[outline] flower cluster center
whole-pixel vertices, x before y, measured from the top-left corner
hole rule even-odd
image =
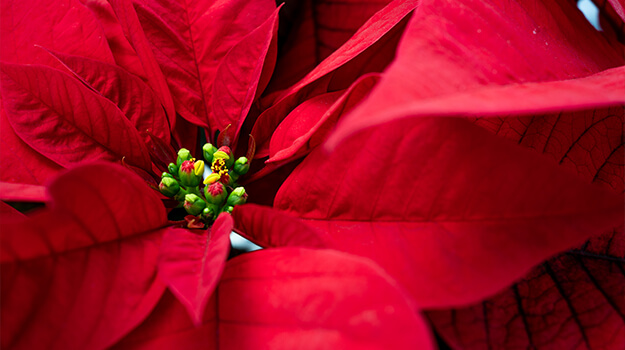
[[[235,206],[245,203],[248,196],[243,187],[238,186],[237,180],[249,170],[249,160],[245,157],[241,157],[234,161],[230,147],[224,146],[218,149],[208,142],[202,147],[204,160],[196,160],[187,149],[180,149],[176,162],[168,164],[168,170],[162,174],[159,189],[162,194],[179,202],[178,207],[184,208],[189,215],[185,218],[191,228],[199,228],[210,224],[223,212],[231,213]],[[210,164],[210,171],[205,173],[205,162]]]

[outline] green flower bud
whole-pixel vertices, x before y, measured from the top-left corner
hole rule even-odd
[[[233,206],[225,206],[222,211],[223,212],[227,212],[231,214],[233,212],[234,208]]]
[[[173,197],[180,191],[180,187],[178,183],[174,178],[170,177],[163,177],[159,185],[159,189],[162,194],[168,197]]]
[[[205,197],[207,202],[218,205],[222,205],[228,196],[226,186],[218,181],[204,187],[204,191]]]
[[[202,217],[207,220],[211,221],[215,219],[218,215],[219,213],[219,207],[213,204],[207,204],[206,208],[203,209]]]
[[[171,162],[168,166],[168,172],[171,174],[177,174],[178,172],[178,166],[176,164],[172,163]]]
[[[188,193],[187,191],[182,188],[181,187],[177,194],[173,197],[176,201],[183,203],[185,199],[185,197]]]
[[[171,174],[167,172],[163,172],[161,176],[161,178],[169,177],[167,178],[173,178],[173,174],[172,176]]]
[[[187,160],[182,163],[180,167],[178,175],[179,175],[180,182],[183,186],[188,187],[195,187],[199,185],[202,181],[202,174],[197,175],[195,164],[193,161]]]
[[[227,200],[227,205],[232,206],[243,204],[246,202],[248,195],[243,187],[236,187],[229,196]]]
[[[185,195],[185,201],[183,205],[188,214],[196,216],[203,212],[204,208],[206,208],[206,202],[201,198],[195,194],[192,193]]]
[[[233,171],[237,174],[239,175],[243,175],[247,173],[250,167],[248,160],[246,157],[239,157],[234,164],[234,166]]]
[[[184,148],[183,148],[178,151],[177,164],[179,167],[185,161],[187,161],[191,159],[192,157],[190,151]]]
[[[206,143],[203,147],[203,157],[206,163],[211,164],[213,159],[213,155],[217,150],[217,148],[210,143]]]

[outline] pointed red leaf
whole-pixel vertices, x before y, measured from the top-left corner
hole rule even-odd
[[[150,46],[132,3],[131,0],[110,0],[109,2],[116,14],[120,24],[126,37],[134,49],[138,56],[144,71],[147,75],[148,83],[159,98],[168,117],[170,126],[172,130],[175,128],[175,111],[172,95],[168,87],[167,82],[161,69]]]
[[[151,163],[146,147],[137,131],[113,103],[92,91],[73,78],[57,70],[42,66],[34,66],[2,64],[0,78],[2,83],[3,103],[10,123],[17,135],[31,147],[43,155],[66,167],[84,161],[100,159],[118,161],[125,157],[127,162],[147,170],[151,170]]]
[[[123,69],[116,66],[76,56],[65,55],[60,53],[50,52],[59,60],[74,74],[85,81],[92,87],[117,106],[142,135],[148,130],[168,145],[170,141],[170,131],[166,115],[158,98],[150,88],[140,79],[130,74]],[[149,137],[143,137],[147,142]]]
[[[322,347],[348,349],[367,347],[388,349],[405,347],[427,349],[432,347],[429,332],[410,301],[392,279],[377,266],[368,260],[333,251],[286,248],[258,251],[240,256],[228,263],[218,289],[218,314],[219,348],[232,349],[248,348],[263,343],[266,348],[291,348],[301,346],[312,349]]]
[[[488,87],[455,94],[414,101],[385,109],[376,115],[361,108],[367,108],[370,98],[340,123],[328,142],[330,148],[345,137],[362,129],[374,126],[400,117],[413,118],[432,116],[475,116],[494,117],[504,115],[524,115],[605,107],[621,105],[624,101],[622,92],[623,86],[622,82],[625,75],[625,66],[607,70],[584,78],[540,83],[513,84],[501,87]],[[371,98],[380,98],[379,89],[372,93]]]
[[[319,1],[308,0],[287,3],[281,16],[280,30],[285,36],[284,45],[281,49],[278,64],[279,68],[272,80],[271,87],[273,91],[284,89],[294,84],[303,77],[348,40],[372,16],[390,2],[389,0],[359,1],[355,0],[339,1]]]
[[[201,326],[194,325],[186,309],[176,297],[169,291],[165,291],[164,295],[147,319],[119,342],[110,348],[116,350],[128,349],[135,350],[142,349],[146,350],[195,349],[217,349],[219,335],[216,331],[216,322],[215,293],[211,298],[206,309],[204,320]]]
[[[448,342],[462,348],[503,348],[520,347],[571,348],[582,344],[588,348],[618,349],[625,346],[625,335],[621,331],[625,325],[625,304],[623,299],[625,279],[622,266],[625,261],[624,229],[622,225],[606,234],[593,238],[576,249],[565,252],[536,268],[512,287],[481,303],[466,308],[429,313],[439,332]],[[587,182],[594,182],[613,189],[617,193],[622,193],[624,185],[623,107],[531,116],[498,118],[478,118],[475,123],[520,145],[545,154],[555,162],[577,174]]]
[[[271,138],[269,163],[276,162],[282,162],[294,159],[307,153],[322,142],[341,116],[346,114],[364,98],[375,85],[379,79],[379,74],[371,73],[360,78],[346,91],[339,91],[320,95],[303,103],[287,116],[282,122]],[[312,108],[306,107],[310,104]]]
[[[23,219],[26,216],[8,204],[2,201],[0,201],[0,222],[11,222],[11,221]]]
[[[139,77],[144,81],[148,81],[140,59],[133,47],[124,34],[124,30],[119,22],[111,5],[107,0],[81,0],[87,8],[91,11],[101,24],[105,34],[107,41],[115,60],[115,63],[129,72]]]
[[[16,63],[37,63],[60,67],[57,62],[44,51],[40,49],[37,45],[60,52],[87,57],[113,64],[114,60],[105,38],[103,30],[92,13],[81,4],[79,0],[66,0],[62,2],[51,0],[18,1],[10,0],[1,0],[0,5],[0,37],[4,38],[0,42],[0,57],[2,61]]]
[[[200,326],[208,300],[213,292],[224,269],[230,248],[230,241],[229,236],[233,227],[232,217],[228,214],[221,214],[209,230],[170,229],[165,233],[159,259],[159,275],[184,306],[191,317],[195,325]]]
[[[239,1],[217,2],[202,0],[192,4],[181,1],[166,1],[146,0],[136,3],[137,14],[153,52],[165,76],[175,104],[176,110],[182,117],[195,124],[209,129],[212,136],[216,129],[211,115],[213,86],[218,67],[230,49],[267,19],[275,9],[275,3],[267,0],[253,1]],[[254,63],[259,58],[255,56]]]
[[[379,263],[404,285],[421,305],[433,307],[456,305],[477,300],[491,294],[524,274],[529,268],[555,253],[572,246],[591,235],[603,232],[622,220],[623,204],[619,197],[587,184],[538,156],[499,139],[460,119],[423,118],[393,123],[350,139],[328,155],[320,149],[312,152],[281,188],[275,200],[276,207],[303,218],[309,224],[327,235],[333,247],[370,257]]]
[[[101,163],[77,168],[60,177],[50,185],[49,190],[52,199],[50,207],[21,220],[2,223],[0,258],[2,262],[1,316],[2,348],[44,348],[57,349],[80,348],[104,348],[114,343],[142,321],[149,313],[159,299],[165,287],[156,277],[156,264],[161,235],[157,230],[166,223],[166,213],[155,193],[133,174],[117,165]]]
[[[169,349],[173,347],[187,349],[202,347],[221,349],[287,349],[296,348],[385,349],[409,347],[423,349],[433,348],[429,331],[410,300],[387,274],[369,260],[327,250],[287,249],[270,249],[243,255],[228,262],[216,294],[210,299],[202,326],[194,327],[180,304],[167,293],[149,318],[126,338],[121,341],[115,349]]]
[[[268,19],[235,44],[225,56],[216,71],[212,88],[212,111],[209,118],[211,130],[224,130],[227,125],[232,125],[233,141],[237,141],[239,131],[248,113],[252,103],[256,98],[263,91],[275,65],[277,46],[278,13],[281,7],[278,7]]]
[[[309,98],[330,91],[327,86],[335,79],[330,73],[336,71],[354,61],[359,61],[355,67],[351,67],[340,75],[350,76],[350,79],[337,78],[335,90],[345,89],[361,75],[370,72],[367,68],[369,59],[375,61],[377,56],[386,56],[390,50],[380,50],[387,42],[396,40],[398,29],[402,28],[401,21],[406,18],[417,5],[418,1],[409,1],[394,1],[371,17],[347,42],[328,57],[297,83],[282,93],[273,105],[259,116],[252,131],[259,148],[258,153],[263,156],[268,156],[269,141],[273,132],[290,111],[294,109],[298,104]],[[365,57],[362,63],[358,59]]]
[[[328,246],[322,239],[321,235],[313,230],[313,228],[303,223],[297,218],[293,217],[274,211],[269,207],[252,204],[247,204],[242,206],[236,206],[233,212],[233,216],[235,224],[235,231],[239,234],[262,247],[272,247],[303,246],[315,248],[325,248]],[[274,232],[280,232],[278,235]]]
[[[0,163],[4,165],[0,169],[0,180],[5,182],[26,184],[41,185],[46,184],[47,180],[60,171],[62,167],[33,149],[16,135],[5,114],[4,108],[0,105]]]
[[[350,115],[352,123],[344,129],[339,126],[335,139],[337,140],[358,129],[383,123],[396,117],[388,113],[388,107],[399,108],[424,100],[459,93],[467,93],[462,101],[440,102],[440,106],[464,110],[462,102],[469,100],[474,107],[486,101],[492,113],[498,107],[499,111],[515,109],[529,111],[532,107],[531,102],[549,103],[552,98],[573,102],[555,91],[547,96],[541,96],[542,89],[533,90],[532,85],[521,85],[517,91],[509,95],[497,94],[501,101],[483,93],[480,88],[535,82],[545,82],[580,78],[625,64],[621,45],[609,42],[589,24],[573,2],[561,1],[530,3],[523,2],[510,4],[507,0],[488,0],[475,3],[468,12],[465,4],[455,1],[422,1],[412,18],[398,49],[397,58],[389,68],[371,96]],[[478,98],[474,102],[468,97],[473,91]],[[527,104],[523,97],[535,94]],[[622,100],[622,83],[617,88]],[[467,113],[473,112],[467,107]],[[621,72],[619,82],[623,79]]]

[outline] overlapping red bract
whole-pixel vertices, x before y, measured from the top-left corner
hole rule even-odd
[[[166,223],[165,212],[158,199],[142,181],[121,167],[108,164],[95,164],[73,170],[49,185],[51,200],[49,208],[30,217],[4,221],[0,257],[2,264],[2,348],[50,348],[57,349],[80,348],[100,348],[112,345],[141,322],[151,311],[165,289],[165,285],[156,278],[156,265],[161,235],[157,230]],[[101,186],[112,178],[123,178],[114,186]]]
[[[210,300],[201,327],[195,327],[186,319],[184,311],[177,301],[166,295],[147,321],[121,342],[117,348],[140,349],[166,349],[176,346],[185,348],[238,349],[256,348],[279,349],[301,348],[306,349],[330,348],[365,349],[393,348],[411,346],[426,349],[432,348],[430,335],[419,315],[414,313],[414,305],[387,274],[368,260],[329,250],[313,250],[297,248],[266,249],[229,260],[218,288]]]
[[[159,261],[159,275],[190,313],[195,325],[201,325],[203,314],[209,298],[213,292],[223,271],[230,248],[230,233],[233,227],[232,218],[226,214],[222,214],[215,222],[210,230],[205,231],[181,229],[170,229],[164,234]]]
[[[16,247],[25,264],[2,254],[3,347],[107,347],[131,333],[117,344],[119,348],[199,347],[238,348],[264,343],[274,347],[310,346],[371,347],[431,346],[413,302],[440,307],[478,301],[511,283],[531,266],[593,234],[609,232],[537,267],[524,279],[481,305],[427,314],[443,337],[456,347],[555,346],[620,347],[625,340],[618,333],[622,326],[622,228],[611,229],[622,221],[623,145],[622,47],[615,35],[595,33],[570,2],[438,1],[350,2],[310,2],[282,51],[267,96],[259,100],[275,66],[277,13],[273,1],[178,2],[145,0],[99,0],[23,3],[2,0],[2,38],[3,65],[1,175],[3,200],[45,199],[40,187],[62,169],[92,159],[106,159],[153,170],[146,129],[164,141],[195,148],[198,130],[189,123],[209,128],[209,137],[231,123],[235,140],[240,127],[251,128],[259,143],[259,157],[271,156],[267,167],[255,175],[256,202],[269,202],[298,159],[312,152],[280,189],[275,210],[251,205],[234,210],[237,230],[265,246],[299,246],[341,249],[371,258],[387,270],[383,272],[369,260],[325,250],[271,249],[225,262],[231,218],[225,214],[212,233],[177,229],[150,232],[165,224],[162,205],[143,182],[118,166],[100,165],[77,168],[51,185],[54,206],[28,219],[3,204],[0,209],[10,234],[2,233],[3,249]],[[440,117],[477,117],[476,124],[544,154],[531,153],[482,131],[462,120]],[[613,22],[622,19],[622,3],[608,0],[604,9]],[[336,151],[330,155],[317,147],[339,119],[343,120],[328,146]],[[40,237],[72,249],[46,251]],[[50,121],[62,126],[69,138],[63,141]],[[613,193],[585,183],[606,183]],[[402,41],[393,64],[380,74],[393,59],[400,36]],[[130,233],[128,239],[110,236],[116,232]],[[408,299],[392,278],[409,290]],[[356,16],[341,20],[342,10]],[[26,189],[18,194],[3,189]],[[247,127],[242,124],[253,109]]]

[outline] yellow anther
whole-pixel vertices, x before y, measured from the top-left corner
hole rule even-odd
[[[220,159],[229,160],[230,158],[225,152],[221,151],[216,151],[213,155],[213,159]]]
[[[196,176],[200,176],[203,175],[205,166],[204,161],[200,160],[194,162],[194,172]]]
[[[219,180],[221,176],[217,173],[211,173],[209,176],[208,175],[204,181],[204,185],[205,183],[206,185],[214,183]]]

